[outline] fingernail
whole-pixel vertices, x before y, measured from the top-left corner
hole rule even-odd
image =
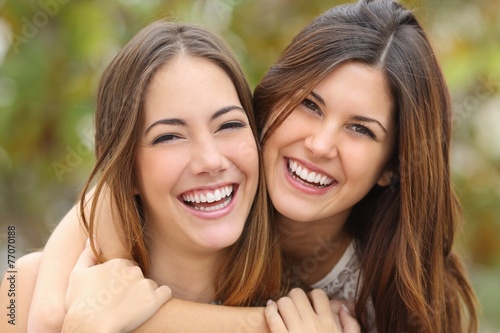
[[[351,313],[347,306],[344,304],[341,305],[341,306],[344,311],[348,314],[351,315]]]
[[[267,313],[268,314],[272,314],[276,312],[277,312],[277,308],[276,304],[273,300],[269,299],[266,304],[266,306],[265,310]]]

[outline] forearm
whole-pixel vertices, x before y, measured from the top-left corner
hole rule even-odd
[[[30,332],[60,332],[65,314],[65,306],[64,302],[70,274],[73,268],[85,246],[88,236],[81,226],[79,207],[75,205],[62,220],[52,234],[44,249],[30,312],[29,323]],[[128,258],[128,253],[118,238],[118,234],[113,225],[109,200],[106,192],[97,208],[99,232],[96,239],[97,245],[106,258]],[[92,200],[93,189],[87,195],[87,200]],[[103,243],[107,246],[98,246]],[[87,209],[91,206],[89,202]]]
[[[45,247],[40,265],[29,316],[29,332],[59,332],[61,328],[65,313],[64,300],[70,273],[80,254],[84,248],[86,240],[86,236],[82,231],[79,224],[76,208],[74,206],[57,227],[49,239]]]
[[[219,333],[229,332],[233,333],[270,332],[265,320],[263,307],[233,307],[207,304],[191,302],[178,299],[172,299],[166,303],[146,322],[135,331],[135,333],[156,332],[182,333],[186,332],[201,333]]]

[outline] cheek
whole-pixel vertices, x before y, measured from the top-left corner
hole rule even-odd
[[[136,160],[136,172],[139,177],[138,178],[137,184],[140,194],[147,195],[146,193],[163,191],[172,187],[180,176],[185,164],[186,155],[176,151],[162,152],[160,148],[154,151],[146,151],[139,154]]]
[[[239,161],[238,164],[241,169],[249,176],[257,178],[258,176],[258,169],[259,157],[256,144],[252,135],[252,137],[245,140],[241,141],[238,145],[231,147],[232,154],[235,155],[234,160]]]
[[[386,156],[386,152],[382,149],[369,145],[351,145],[349,149],[345,149],[342,155],[342,158],[344,170],[348,179],[355,179],[366,180],[366,182],[374,183],[385,169],[387,157]]]

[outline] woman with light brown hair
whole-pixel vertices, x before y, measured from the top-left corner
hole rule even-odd
[[[451,139],[451,106],[446,82],[425,32],[412,13],[394,1],[382,0],[362,0],[357,3],[335,7],[322,14],[297,35],[255,90],[254,101],[262,143],[267,185],[280,231],[282,248],[292,277],[302,286],[324,289],[331,298],[341,298],[351,304],[365,331],[392,332],[477,332],[476,300],[460,259],[452,249],[455,232],[461,220],[460,206],[452,191],[449,158]],[[189,326],[189,331],[209,332],[210,323],[220,323],[217,332],[234,331],[234,326],[259,333],[268,329],[262,321],[263,315],[258,309],[242,309],[195,305],[171,300],[143,327],[146,331],[166,327],[171,331],[183,331],[181,315],[203,317],[198,329]],[[285,332],[287,327],[276,321],[277,311],[301,317],[295,307],[303,301],[294,295],[267,306],[266,312],[272,332]]]
[[[162,22],[156,22],[143,29],[123,47],[103,73],[98,88],[95,119],[95,140],[96,164],[83,189],[79,207],[87,235],[91,235],[90,244],[100,263],[112,258],[113,242],[108,243],[102,233],[107,227],[97,227],[96,217],[102,197],[111,198],[113,212],[121,223],[115,241],[129,261],[116,267],[117,259],[106,262],[115,270],[125,270],[124,281],[131,275],[144,289],[137,293],[136,302],[146,299],[139,309],[150,306],[149,315],[169,298],[166,284],[179,299],[236,306],[263,304],[282,289],[281,259],[275,229],[268,219],[268,209],[250,90],[238,62],[225,43],[203,28],[193,25]],[[130,330],[141,324],[127,316],[114,318],[114,323],[103,327]],[[18,304],[17,328],[23,330],[21,309],[26,304]],[[86,313],[86,307],[69,307],[69,313]],[[103,322],[86,320],[87,331],[92,331],[92,325],[101,326]],[[85,194],[96,181],[91,202]],[[87,285],[91,280],[83,281],[71,294]],[[42,306],[52,313],[50,300]],[[76,248],[82,238],[71,240]],[[61,297],[55,288],[51,290],[54,297]],[[19,267],[19,274],[23,276],[26,271]],[[99,240],[98,251],[94,237]],[[119,290],[113,287],[113,295]]]

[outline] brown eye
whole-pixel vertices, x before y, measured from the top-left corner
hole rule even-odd
[[[375,133],[365,126],[358,124],[353,124],[349,126],[349,128],[358,134],[362,135],[367,136],[373,139],[376,139]]]
[[[236,129],[241,128],[246,126],[246,124],[242,122],[236,121],[232,121],[230,122],[229,122],[222,124],[218,130],[218,131],[222,130],[231,129]]]
[[[167,135],[162,135],[158,137],[153,140],[153,144],[158,144],[158,143],[174,141],[175,140],[180,139],[180,137],[176,135],[172,134],[165,134]]]
[[[307,98],[302,101],[302,105],[303,105],[308,109],[313,112],[321,115],[321,111],[318,105],[314,102]]]

